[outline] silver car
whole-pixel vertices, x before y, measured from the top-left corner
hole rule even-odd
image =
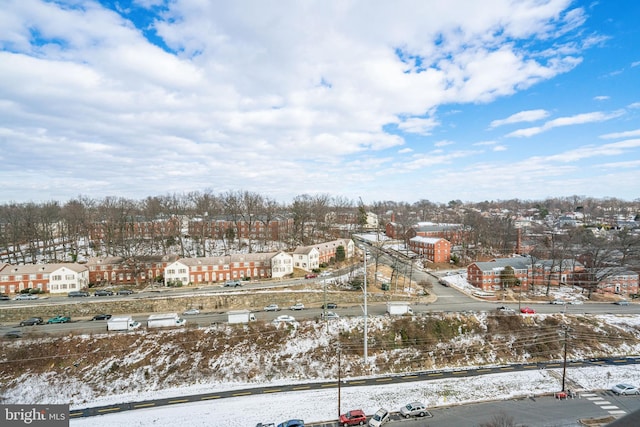
[[[390,417],[389,411],[384,408],[380,408],[371,418],[368,423],[369,427],[379,427],[388,422]]]
[[[264,306],[264,311],[268,312],[269,311],[280,311],[280,309],[278,305],[276,304],[271,304],[265,307]]]
[[[415,401],[417,402],[412,402],[401,408],[400,411],[401,415],[407,418],[414,416],[418,416],[423,417],[427,415],[428,413],[425,403]]]
[[[633,394],[637,395],[640,394],[640,389],[637,387],[630,384],[622,383],[616,385],[611,389],[615,394],[622,395],[629,395]]]

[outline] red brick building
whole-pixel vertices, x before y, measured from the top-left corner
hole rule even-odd
[[[165,267],[178,259],[178,255],[160,255],[158,256],[141,256],[130,259],[126,259],[122,257],[102,257],[90,258],[85,266],[89,269],[89,283],[96,285],[130,285],[138,283],[152,282],[163,276]]]
[[[409,239],[409,249],[424,259],[436,263],[449,263],[451,256],[451,243],[443,238],[438,238],[417,236]]]

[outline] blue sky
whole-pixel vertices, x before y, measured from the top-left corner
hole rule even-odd
[[[66,200],[82,195],[98,198],[113,196],[142,199],[148,196],[196,191],[250,190],[287,203],[300,194],[326,193],[369,202],[379,200],[479,201],[517,198],[527,200],[576,195],[638,200],[640,169],[640,36],[640,2],[633,0],[605,1],[535,0],[427,0],[388,2],[352,1],[207,1],[197,0],[59,1],[7,0],[0,11],[0,125],[2,202]]]

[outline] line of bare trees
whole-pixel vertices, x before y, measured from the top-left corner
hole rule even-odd
[[[175,253],[181,256],[210,256],[214,251],[227,253],[245,248],[250,251],[268,244],[267,235],[258,236],[249,232],[248,239],[241,240],[238,231],[240,225],[251,229],[257,224],[268,227],[269,223],[281,217],[292,218],[293,226],[277,239],[287,248],[345,237],[364,227],[366,211],[378,215],[379,230],[383,231],[386,223],[393,220],[406,230],[421,221],[462,224],[466,231],[464,246],[468,250],[466,262],[478,259],[483,255],[505,255],[513,252],[517,235],[514,220],[515,212],[528,213],[546,225],[538,234],[543,237],[535,246],[545,250],[548,258],[561,259],[587,247],[610,246],[604,253],[612,254],[614,249],[622,253],[622,263],[628,258],[637,258],[638,237],[631,232],[620,233],[612,243],[610,235],[602,241],[579,228],[566,234],[549,235],[555,228],[543,219],[568,211],[580,211],[593,222],[617,215],[632,216],[638,209],[639,201],[627,202],[614,199],[597,199],[574,196],[536,201],[504,200],[469,203],[453,200],[447,203],[438,203],[423,199],[413,203],[390,201],[375,201],[365,206],[361,199],[355,201],[341,196],[301,194],[288,203],[281,203],[266,195],[242,190],[217,193],[208,191],[148,197],[140,201],[113,196],[97,200],[84,195],[63,203],[53,201],[41,203],[7,203],[0,206],[0,260],[15,264],[43,260],[54,262],[76,259],[88,245],[95,255],[126,257]],[[222,215],[236,225],[213,236],[202,226],[196,235],[190,235],[183,220],[196,218],[202,221],[210,221]],[[173,227],[151,226],[141,227],[140,224],[157,224],[168,220],[177,221]],[[97,226],[102,232],[98,239],[90,240]],[[592,256],[596,259],[607,258],[599,252]],[[211,247],[212,239],[218,245],[223,247]],[[504,215],[493,215],[503,211],[511,212]]]

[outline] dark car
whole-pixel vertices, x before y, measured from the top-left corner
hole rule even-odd
[[[44,323],[42,318],[40,317],[31,317],[31,318],[24,320],[20,322],[20,326],[29,326],[40,325]]]
[[[95,292],[94,291],[94,296],[113,296],[114,294],[112,291],[108,290],[99,290]]]
[[[22,331],[18,330],[11,330],[7,332],[4,335],[5,338],[21,338],[23,335]]]
[[[113,316],[110,314],[97,314],[91,319],[94,321],[103,320],[107,320],[111,318]]]
[[[88,297],[91,295],[87,292],[81,291],[72,291],[68,293],[68,297]]]
[[[277,427],[304,427],[304,421],[299,419],[292,419],[279,424],[278,425]]]
[[[132,290],[128,289],[121,289],[117,291],[118,296],[119,295],[130,295],[134,293]]]
[[[327,303],[326,305],[324,304],[320,307],[323,309],[337,309],[338,307],[339,306],[335,303]]]
[[[4,301],[9,300],[10,300],[10,297],[8,295],[4,294],[0,294],[0,300]]]

